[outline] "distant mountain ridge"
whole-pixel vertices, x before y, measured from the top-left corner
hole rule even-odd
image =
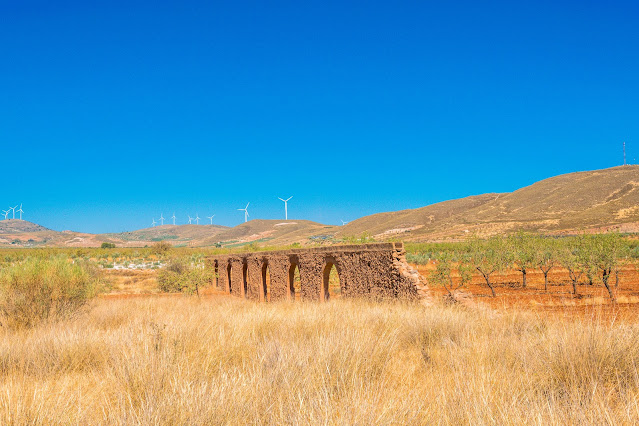
[[[102,242],[111,242],[120,247],[138,247],[165,240],[175,245],[204,246],[221,245],[229,247],[253,242],[269,245],[328,243],[338,242],[348,237],[368,234],[380,240],[395,239],[410,241],[462,239],[472,235],[486,236],[514,232],[520,229],[550,234],[560,234],[580,232],[599,232],[613,229],[628,232],[639,232],[639,166],[632,165],[593,171],[570,173],[543,180],[510,193],[491,193],[442,202],[415,209],[374,214],[353,221],[343,226],[326,225],[306,220],[252,220],[231,228],[217,225],[164,225],[125,233],[91,234],[67,231],[59,232],[22,220],[0,220],[0,246],[41,246],[86,247],[100,246]]]

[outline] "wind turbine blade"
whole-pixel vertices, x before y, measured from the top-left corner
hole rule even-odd
[[[281,199],[283,198],[278,197],[278,199],[284,202],[287,200]]]
[[[244,208],[247,209],[250,203],[251,202],[247,203],[246,207]]]

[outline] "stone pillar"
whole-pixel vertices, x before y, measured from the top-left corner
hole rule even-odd
[[[246,260],[247,264],[248,286],[248,291],[246,297],[251,300],[259,301],[263,301],[263,296],[262,277],[261,270],[262,262],[258,258],[254,257],[247,257]]]
[[[230,260],[232,266],[231,275],[231,293],[236,296],[243,298],[245,297],[244,286],[243,267],[243,263],[241,258],[233,257]]]
[[[219,288],[227,293],[230,293],[230,283],[228,277],[228,266],[229,262],[228,258],[220,257],[218,260],[218,282]]]
[[[288,274],[290,263],[286,256],[270,255],[268,258],[268,264],[270,276],[270,287],[271,301],[281,301],[290,299],[289,286],[289,278]]]
[[[299,267],[301,287],[301,291],[300,300],[312,300],[314,301],[323,300],[323,294],[322,290],[323,282],[323,270],[325,262],[322,254],[311,253],[307,254],[299,254]]]

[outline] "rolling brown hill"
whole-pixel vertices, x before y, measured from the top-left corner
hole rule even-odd
[[[45,232],[50,230],[42,226],[28,221],[17,219],[10,219],[6,220],[0,220],[0,234],[17,234],[27,232]]]
[[[187,225],[164,225],[128,232],[109,234],[100,234],[105,238],[111,239],[115,241],[140,242],[151,242],[165,240],[180,242],[189,242],[193,240],[201,240],[214,236],[230,228],[219,225],[201,225],[189,224]]]
[[[443,202],[416,209],[376,214],[356,220],[340,228],[337,236],[369,233],[378,239],[399,238],[405,240],[433,240],[462,238],[470,234],[488,235],[511,232],[521,229],[554,234],[580,232],[594,232],[611,228],[631,232],[639,232],[639,166],[633,165],[594,171],[571,173],[550,178],[510,193],[488,194]]]
[[[285,245],[295,243],[299,243],[320,242],[330,240],[337,230],[336,226],[322,224],[306,220],[269,220],[255,219],[232,228],[227,229],[213,237],[208,238],[201,241],[201,245],[212,245],[216,243],[222,243],[226,245],[240,244],[252,242],[271,245]]]
[[[306,244],[340,242],[344,237],[359,236],[366,233],[380,240],[395,238],[407,241],[462,239],[475,234],[482,236],[526,230],[551,234],[560,234],[582,232],[598,232],[613,229],[625,232],[639,232],[639,166],[624,166],[607,169],[566,174],[544,180],[510,193],[478,195],[439,203],[416,209],[370,215],[351,222],[344,226],[331,226],[305,220],[252,220],[232,228],[214,225],[167,225],[116,234],[90,234],[67,231],[57,232],[26,221],[16,220],[0,220],[0,246],[28,246],[91,247],[100,246],[102,242],[111,242],[121,247],[141,247],[164,239],[175,245],[208,246],[216,245],[231,246],[254,242],[264,245]]]
[[[203,246],[223,245],[228,246],[240,245],[255,242],[262,244],[285,245],[297,242],[304,243],[329,241],[337,228],[310,221],[302,220],[297,221],[263,220],[258,219],[247,222],[232,228],[216,225],[165,225],[128,232],[119,233],[93,234],[68,231],[54,231],[29,222],[16,220],[0,221],[0,247],[98,247],[104,242],[114,243],[118,247],[142,247],[160,241],[167,241],[174,245]]]

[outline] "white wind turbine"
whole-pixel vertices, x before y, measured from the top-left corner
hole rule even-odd
[[[288,220],[287,213],[287,203],[290,199],[294,198],[292,196],[285,200],[281,198],[278,197],[278,199],[284,202],[285,206],[285,220]]]
[[[175,221],[176,219],[175,214],[174,212],[172,217],[173,223],[173,225],[175,225]]]
[[[190,222],[192,222],[192,218],[189,216],[191,215],[188,216],[189,220],[189,224],[193,224]]]
[[[206,217],[210,219],[210,223],[212,226],[212,219],[213,219],[215,215],[213,215],[209,217]]]
[[[246,212],[245,213],[245,222],[249,221],[248,220],[249,215],[248,210],[247,210],[250,203],[249,201],[244,209],[237,209],[237,210]]]
[[[22,206],[22,202],[20,205],[20,209],[18,211],[20,214],[20,220],[22,220],[22,212],[23,214]]]
[[[156,223],[157,223],[153,217],[152,222],[152,226],[155,227]]]
[[[10,208],[12,211],[13,209],[13,217],[11,218],[15,219],[15,213],[17,207],[18,207],[17,205],[15,206]]]
[[[4,220],[7,220],[8,218],[8,216],[10,209],[6,210],[7,211],[3,210],[2,213],[4,216]]]
[[[198,224],[199,226],[199,219],[200,221],[199,214],[196,213],[196,218],[195,218],[197,226]]]
[[[163,217],[163,213],[161,213],[161,215],[159,219],[161,224],[162,227],[163,225],[163,223],[165,219]]]
[[[346,222],[341,219],[339,220],[342,222],[342,226],[343,226],[349,222]]]

